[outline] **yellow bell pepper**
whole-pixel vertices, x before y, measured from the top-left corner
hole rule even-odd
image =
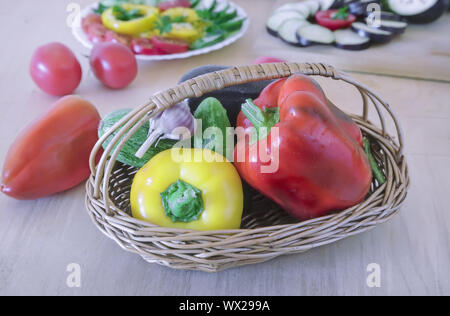
[[[105,27],[118,33],[130,35],[135,35],[151,30],[157,18],[159,13],[159,9],[151,6],[143,5],[138,5],[125,3],[120,5],[119,7],[129,12],[133,10],[139,12],[141,16],[132,19],[127,21],[125,20],[121,20],[117,13],[115,11],[114,7],[107,9],[102,15],[102,22]]]
[[[174,148],[165,151],[157,155],[138,171],[133,181],[130,197],[132,213],[133,217],[164,227],[204,231],[209,230],[217,230],[238,229],[241,223],[243,208],[243,192],[241,179],[234,166],[221,155],[206,149]]]

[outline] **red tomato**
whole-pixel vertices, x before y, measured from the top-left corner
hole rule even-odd
[[[82,70],[79,62],[71,50],[66,46],[60,43],[51,43],[40,47],[36,50],[31,59],[30,72],[31,76],[34,81],[42,90],[51,95],[56,96],[61,96],[71,94],[80,84],[82,76]]]
[[[347,18],[345,19],[334,19],[335,14],[339,12],[336,8],[335,10],[332,10],[320,11],[316,13],[315,17],[318,24],[329,29],[333,31],[338,29],[347,28],[351,26],[356,20],[356,16],[349,14]]]
[[[181,40],[169,39],[155,36],[151,39],[154,47],[158,49],[167,54],[183,53],[184,52],[188,51],[189,47],[189,43]]]
[[[288,62],[285,60],[274,57],[267,56],[263,56],[254,60],[253,64],[258,64],[273,63]]]
[[[88,34],[88,30],[91,25],[97,24],[102,25],[102,19],[100,15],[95,14],[91,13],[82,19],[82,28],[86,34],[87,32]]]
[[[105,36],[105,40],[106,42],[110,42],[122,44],[128,47],[129,47],[132,39],[132,37],[130,36],[119,34],[113,31],[110,30],[106,32]]]
[[[158,4],[158,8],[162,11],[169,10],[167,9],[178,7],[190,8],[191,6],[191,4],[189,0],[168,0]]]
[[[102,43],[106,41],[106,34],[109,30],[101,24],[92,24],[88,26],[88,30],[87,35],[88,35],[88,39],[94,44]]]
[[[164,54],[163,52],[158,49],[156,49],[153,45],[151,40],[146,38],[136,38],[132,40],[131,44],[131,48],[135,54],[142,55],[159,55]]]
[[[127,86],[136,78],[138,70],[137,62],[134,54],[129,48],[121,44],[108,42],[110,43],[102,43],[95,45],[90,57],[90,65],[96,77],[106,86],[113,89],[119,89],[124,88]]]

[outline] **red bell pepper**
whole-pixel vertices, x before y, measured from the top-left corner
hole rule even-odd
[[[20,200],[29,200],[43,197],[72,188],[87,179],[90,175],[89,158],[92,149],[98,139],[97,129],[100,122],[100,115],[92,104],[76,96],[68,96],[61,99],[44,115],[25,129],[9,149],[3,169],[0,185],[0,190],[7,195]]]
[[[305,76],[296,75],[285,82],[279,97],[282,101],[279,105],[279,113],[272,111],[264,111],[249,100],[243,105],[242,110],[256,128],[265,127],[269,128],[268,134],[260,133],[250,139],[244,138],[239,141],[235,149],[235,165],[240,174],[249,184],[274,201],[299,220],[304,220],[323,216],[335,211],[350,207],[362,201],[369,191],[372,179],[372,171],[364,150],[342,126],[339,118],[331,108],[325,96],[312,80]],[[262,172],[263,168],[271,165],[278,165],[272,172]],[[297,81],[297,90],[293,89],[291,84]],[[259,151],[261,147],[266,157],[262,157]],[[245,157],[239,157],[243,152]]]
[[[254,100],[254,103],[264,111],[268,108],[276,108],[278,105],[278,97],[281,90],[286,80],[287,79],[280,79],[270,84],[263,90],[258,98]],[[249,119],[245,116],[242,110],[238,115],[236,126],[246,128],[253,126]]]
[[[346,114],[338,108],[326,98],[322,89],[317,82],[304,75],[297,74],[292,76],[287,79],[281,79],[274,82],[269,85],[263,90],[258,98],[253,101],[261,110],[266,111],[267,108],[274,108],[278,107],[286,96],[295,91],[307,91],[312,92],[324,102],[328,103],[330,108],[338,119],[341,126],[360,146],[363,146],[363,139],[361,131],[357,124]],[[236,126],[246,128],[254,126],[241,110],[238,116]]]
[[[361,131],[359,127],[351,118],[329,101],[326,97],[324,92],[320,86],[317,82],[304,75],[297,74],[288,78],[286,82],[282,87],[278,99],[278,105],[281,105],[285,98],[293,92],[298,91],[306,91],[314,93],[320,100],[328,105],[338,120],[343,129],[362,147],[363,145],[363,139]]]

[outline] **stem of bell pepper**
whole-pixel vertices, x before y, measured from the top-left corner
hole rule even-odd
[[[280,121],[279,116],[279,107],[272,108],[268,108],[264,111],[260,109],[257,105],[255,105],[252,99],[247,99],[245,103],[242,106],[242,111],[256,129],[257,135],[256,139],[252,138],[251,143],[261,139],[267,136],[270,131],[270,129]]]
[[[179,222],[189,222],[200,219],[199,218],[204,209],[203,204],[203,200],[201,195],[201,191],[197,188],[179,179],[178,181],[170,185],[168,189],[161,194],[161,199],[165,215],[171,218],[174,223]]]
[[[380,170],[376,161],[372,154],[371,149],[370,142],[368,138],[364,138],[363,142],[364,148],[365,151],[369,161],[373,174],[377,180],[380,184],[380,185],[385,184],[386,180],[383,174]]]

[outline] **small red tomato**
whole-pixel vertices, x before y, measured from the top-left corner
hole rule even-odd
[[[163,52],[158,49],[156,49],[153,45],[151,40],[146,38],[136,38],[132,40],[131,44],[131,48],[135,54],[140,55],[159,55],[164,54]]]
[[[158,4],[158,8],[162,11],[164,11],[173,8],[179,7],[190,8],[191,6],[191,4],[189,0],[167,0]]]
[[[339,18],[336,16],[339,10],[335,9],[333,10],[320,11],[316,13],[315,18],[318,24],[329,29],[333,31],[339,29],[347,28],[351,26],[356,20],[356,16],[349,14],[344,18]]]
[[[105,36],[105,40],[106,42],[110,42],[122,44],[128,47],[129,47],[132,39],[132,37],[130,36],[119,34],[113,31],[110,30],[106,32]]]
[[[92,14],[89,14],[85,17],[82,20],[82,28],[86,34],[87,33],[88,33],[89,26],[96,24],[102,25],[102,19],[100,15],[95,14],[91,13]]]
[[[82,76],[82,69],[77,59],[72,51],[66,46],[60,43],[51,43],[40,47],[36,50],[32,57],[30,67],[30,74],[35,83],[45,92],[54,96],[62,96],[70,94],[79,86]]]
[[[109,43],[102,43],[95,45],[90,57],[90,65],[96,77],[106,86],[113,89],[119,89],[127,87],[137,76],[138,68],[135,56],[129,48],[121,44],[108,42]]]
[[[182,53],[188,51],[189,47],[189,43],[181,40],[169,39],[156,36],[155,36],[151,38],[153,46],[157,49],[158,49],[167,54],[171,54]]]
[[[106,41],[106,34],[109,30],[101,24],[91,24],[90,26],[89,24],[87,35],[88,35],[88,39],[94,44],[102,43]]]
[[[264,57],[260,57],[254,60],[253,64],[260,64],[271,63],[288,62],[285,60],[274,57],[266,56],[262,56]]]

